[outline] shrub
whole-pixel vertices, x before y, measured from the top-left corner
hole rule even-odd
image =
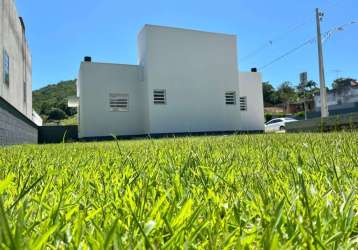
[[[299,119],[301,119],[305,117],[305,115],[304,111],[300,111],[302,112],[298,112],[294,114],[295,117]]]
[[[272,119],[273,116],[272,113],[265,113],[265,118],[266,122]]]
[[[61,120],[67,118],[67,117],[66,113],[62,110],[57,108],[52,108],[49,113],[48,115],[48,119],[51,120]]]

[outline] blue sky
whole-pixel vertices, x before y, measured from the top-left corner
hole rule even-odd
[[[19,13],[25,19],[28,38],[32,53],[33,63],[33,89],[37,89],[50,83],[76,78],[80,62],[84,56],[91,55],[94,61],[136,64],[137,60],[136,36],[139,30],[146,23],[234,34],[238,35],[238,53],[240,70],[246,71],[253,67],[260,67],[309,39],[315,36],[315,22],[314,9],[319,6],[326,13],[322,26],[323,31],[358,19],[358,0],[352,0],[272,0],[268,1],[230,0],[213,1],[209,0],[187,0],[173,1],[165,0],[143,1],[99,0],[16,0]],[[335,33],[324,45],[327,85],[331,85],[332,80],[338,76],[358,78],[358,23],[347,27],[343,32]],[[296,84],[300,72],[307,71],[310,79],[318,81],[317,46],[314,42],[262,70],[263,78],[276,86],[286,80]]]

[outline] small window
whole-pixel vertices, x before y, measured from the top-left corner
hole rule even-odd
[[[6,50],[4,50],[3,53],[3,75],[4,83],[7,85],[11,84],[10,83],[10,60],[9,55],[8,55]]]
[[[27,101],[27,85],[25,81],[23,83],[23,98],[25,104]]]
[[[226,92],[225,95],[225,101],[226,105],[236,105],[236,92],[232,91],[230,92]]]
[[[128,110],[128,106],[129,98],[128,94],[123,94],[117,93],[115,94],[113,93],[109,95],[109,99],[110,111],[119,112],[129,111]]]
[[[154,104],[166,104],[166,91],[164,90],[154,90],[153,93],[153,98]]]
[[[244,97],[240,97],[240,110],[243,111],[247,111],[247,98],[245,95]]]

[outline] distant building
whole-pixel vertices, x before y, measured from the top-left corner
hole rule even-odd
[[[32,102],[32,75],[31,56],[25,34],[25,25],[23,19],[18,16],[14,0],[1,0],[0,3],[0,84],[0,145],[16,144],[23,143],[37,143],[37,133],[38,135],[37,125],[32,121],[33,117]]]
[[[358,82],[352,81],[350,85],[343,88],[330,90],[327,91],[327,98],[328,108],[331,114],[336,114],[345,113],[358,112]],[[319,113],[321,106],[321,98],[319,93],[314,96],[315,111]]]
[[[264,131],[264,117],[261,75],[254,70],[250,72],[238,72],[236,36],[232,35],[150,25],[145,25],[138,37],[139,65],[96,63],[87,58],[81,63],[77,86],[79,113],[79,138],[104,137],[113,135],[120,136],[156,134],[191,133],[249,131]],[[76,100],[70,100],[71,107],[76,104]]]

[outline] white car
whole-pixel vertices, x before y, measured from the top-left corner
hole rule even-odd
[[[298,120],[291,118],[275,118],[265,123],[265,132],[270,132],[285,131],[286,127],[286,123],[294,122]]]

